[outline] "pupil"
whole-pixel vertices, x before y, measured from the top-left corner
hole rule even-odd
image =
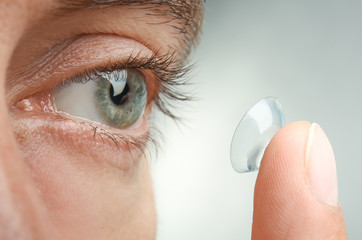
[[[127,95],[129,91],[129,88],[127,83],[123,91],[119,94],[115,96],[113,96],[114,92],[114,89],[112,84],[111,83],[110,90],[110,97],[113,103],[117,105],[121,105],[126,102],[128,98]]]

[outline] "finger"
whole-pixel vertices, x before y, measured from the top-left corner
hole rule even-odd
[[[254,198],[254,210],[252,236],[252,240],[269,239],[347,239],[343,214],[338,201],[337,178],[333,151],[328,139],[319,125],[306,122],[296,122],[287,125],[278,132],[266,149],[256,183]]]

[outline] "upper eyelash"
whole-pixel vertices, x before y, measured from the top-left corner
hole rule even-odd
[[[63,82],[64,85],[76,82],[80,83],[84,83],[94,78],[94,76],[100,76],[100,72],[111,72],[115,70],[133,69],[142,70],[149,70],[153,73],[157,88],[157,94],[155,99],[153,100],[161,112],[175,120],[182,119],[173,112],[175,106],[174,101],[185,101],[192,100],[192,96],[186,92],[182,91],[181,86],[189,84],[190,79],[188,76],[194,65],[184,63],[175,64],[175,59],[176,53],[168,53],[160,56],[156,53],[148,57],[142,57],[140,53],[132,57],[131,55],[126,61],[122,60],[108,63],[89,70],[85,70],[79,74]],[[140,137],[124,136],[120,134],[109,131],[85,122],[82,124],[87,124],[93,132],[93,138],[99,137],[103,141],[107,141],[111,146],[113,143],[118,150],[121,145],[127,147],[134,146],[143,153],[146,148],[149,153],[157,156],[159,147],[159,142],[163,136],[157,128],[153,127],[149,133]],[[57,114],[59,118],[68,119],[65,117]]]
[[[160,56],[156,53],[148,57],[143,57],[140,52],[134,56],[130,56],[126,61],[122,60],[109,62],[103,65],[98,66],[90,70],[85,70],[81,73],[62,83],[65,84],[75,82],[86,82],[95,77],[93,76],[100,76],[100,72],[111,72],[115,70],[133,69],[138,70],[150,70],[153,74],[156,82],[157,92],[158,93],[154,101],[159,110],[173,119],[178,120],[182,118],[173,112],[175,105],[175,101],[187,101],[192,100],[192,95],[182,90],[181,86],[189,84],[189,74],[194,65],[185,63],[186,62],[180,63],[175,60],[176,52],[170,52],[172,53],[167,53]]]

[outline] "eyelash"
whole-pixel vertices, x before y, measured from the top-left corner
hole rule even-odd
[[[193,99],[191,95],[181,90],[180,86],[188,85],[190,79],[188,76],[193,67],[191,64],[183,63],[173,66],[171,65],[176,62],[175,60],[175,53],[169,53],[159,56],[156,52],[150,57],[141,57],[140,53],[133,57],[131,55],[126,61],[122,60],[114,62],[110,62],[90,70],[86,70],[61,84],[65,84],[74,82],[78,83],[83,82],[85,77],[87,81],[94,76],[100,76],[100,72],[111,72],[115,70],[131,69],[138,70],[150,70],[156,83],[157,91],[156,98],[152,99],[160,110],[166,115],[175,120],[181,120],[180,116],[173,113],[173,109],[175,106],[172,102],[179,101],[189,101]]]
[[[85,70],[79,74],[61,83],[66,84],[86,82],[96,76],[100,75],[101,72],[111,72],[115,70],[130,69],[145,71],[150,71],[155,82],[156,86],[156,94],[152,100],[161,112],[175,120],[179,120],[182,118],[172,112],[175,107],[175,102],[186,101],[192,100],[191,95],[181,90],[180,86],[189,85],[189,74],[193,65],[185,63],[175,65],[175,53],[169,53],[159,56],[155,53],[149,57],[142,57],[140,52],[133,57],[131,55],[126,61],[122,60],[114,62],[110,62],[96,67],[90,70]],[[152,128],[150,132],[140,137],[126,136],[116,133],[94,126],[90,123],[82,122],[82,124],[87,124],[92,130],[94,140],[98,135],[104,143],[106,140],[110,145],[114,144],[118,150],[122,146],[126,146],[129,150],[132,145],[144,153],[145,148],[150,153],[157,153],[159,139],[163,136],[157,128]],[[58,114],[58,117],[65,118]]]

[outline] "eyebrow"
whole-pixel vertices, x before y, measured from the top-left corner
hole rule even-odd
[[[59,0],[60,5],[54,12],[61,15],[68,13],[90,9],[92,10],[109,8],[120,7],[133,7],[142,9],[148,12],[144,16],[156,16],[161,18],[163,17],[168,20],[160,22],[159,24],[166,24],[176,29],[179,34],[184,36],[180,40],[181,44],[185,47],[187,54],[191,51],[191,49],[198,41],[201,27],[203,20],[203,5],[205,0]]]

